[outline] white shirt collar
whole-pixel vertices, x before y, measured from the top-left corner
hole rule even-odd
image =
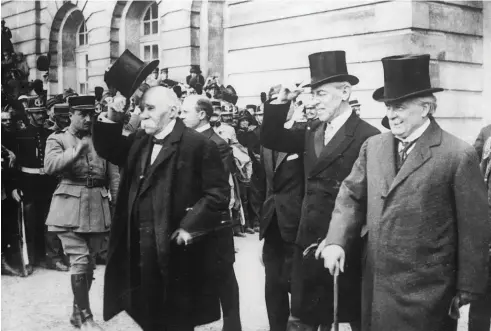
[[[341,114],[331,121],[329,126],[328,127],[331,132],[337,132],[346,122],[352,114],[352,111],[345,111],[345,112]]]
[[[421,137],[426,130],[429,126],[431,122],[428,118],[424,123],[406,138],[404,139],[396,138],[403,142],[412,142]]]
[[[200,133],[205,131],[211,128],[211,125],[208,123],[204,125],[195,129],[197,132],[201,132]]]
[[[176,120],[174,119],[169,123],[168,123],[166,127],[160,132],[154,136],[157,139],[163,139],[170,134],[173,130],[176,123]]]

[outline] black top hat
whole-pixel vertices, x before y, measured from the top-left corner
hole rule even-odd
[[[373,94],[373,99],[380,102],[389,102],[402,100],[406,98],[414,97],[443,91],[443,88],[431,88],[429,69],[430,54],[424,54],[422,55],[402,55],[387,57],[382,59],[384,71],[384,86],[376,90]]]
[[[69,111],[69,104],[65,103],[60,103],[62,104],[58,104],[54,105],[54,109],[53,112],[55,116],[58,115],[68,115]]]
[[[345,51],[329,51],[325,52],[320,52],[309,55],[309,59],[311,75],[311,83],[304,87],[314,87],[331,82],[339,82],[346,81],[353,85],[358,84],[359,80],[356,76],[348,74],[345,56]]]
[[[130,98],[143,81],[148,77],[159,64],[159,60],[155,60],[149,63],[146,63],[142,61],[127,49],[126,49],[105,74],[104,79],[107,85],[113,87],[121,93],[125,98]]]
[[[201,73],[200,66],[198,65],[191,65],[190,73],[202,74]]]
[[[28,97],[27,100],[27,104],[26,111],[31,113],[35,112],[46,111],[46,103],[45,96],[41,95],[42,96],[36,96]]]
[[[70,108],[74,110],[95,110],[95,96],[89,95],[85,95],[83,96],[73,96],[68,99],[68,103]]]

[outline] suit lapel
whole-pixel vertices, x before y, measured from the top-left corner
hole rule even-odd
[[[360,120],[357,115],[353,113],[348,119],[346,123],[338,130],[331,140],[323,149],[315,165],[309,175],[314,176],[326,168],[342,155],[342,154],[350,145],[354,139],[354,134]]]
[[[271,178],[273,171],[273,160],[274,154],[271,150],[267,148],[263,148],[263,156],[265,171],[267,174],[267,178]]]
[[[305,136],[305,150],[306,152],[304,162],[304,166],[305,164],[304,170],[305,174],[309,174],[311,170],[317,161],[317,157],[315,151],[315,140],[316,132],[322,123],[317,119],[316,120],[309,122],[307,125]]]
[[[382,143],[377,146],[378,150],[377,151],[376,156],[379,161],[381,173],[383,174],[382,191],[382,196],[385,197],[388,195],[389,189],[393,182],[396,175],[395,143],[394,136],[390,133],[384,134]]]
[[[159,168],[166,163],[167,160],[176,152],[177,148],[177,144],[180,140],[183,133],[185,129],[183,122],[179,119],[177,119],[175,126],[173,130],[169,135],[161,149],[154,163],[150,165],[146,173],[140,192],[142,195],[154,182],[153,177]]]
[[[388,195],[410,175],[414,172],[430,159],[432,155],[430,147],[438,145],[441,143],[442,130],[433,120],[428,128],[418,140],[414,146],[413,150],[409,153],[408,157],[394,179],[387,194]]]
[[[285,159],[288,154],[289,153],[279,152],[278,153],[278,154],[276,162],[275,166],[276,165],[274,170],[276,171],[280,165]]]

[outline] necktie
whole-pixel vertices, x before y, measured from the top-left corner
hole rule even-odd
[[[159,145],[163,145],[165,140],[165,138],[163,139],[158,139],[154,137],[153,139],[152,137],[152,142],[155,144]]]
[[[325,123],[324,140],[324,146],[326,146],[332,138],[333,136],[333,126],[329,123]]]
[[[410,142],[405,142],[401,141],[399,142],[402,147],[399,152],[398,154],[399,156],[398,169],[400,169],[404,163],[408,156],[408,150],[415,144],[416,140],[414,140]]]

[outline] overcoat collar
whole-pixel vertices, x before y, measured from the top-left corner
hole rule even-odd
[[[440,145],[442,138],[442,130],[436,122],[432,119],[430,126],[416,142],[413,149],[397,174],[396,173],[395,140],[394,136],[390,133],[385,134],[382,142],[378,147],[377,159],[381,161],[381,168],[384,178],[382,193],[383,197],[386,197],[410,175],[418,169],[432,157],[431,147]]]
[[[347,149],[354,140],[354,136],[356,129],[360,122],[360,118],[353,112],[345,123],[335,134],[331,140],[323,149],[316,163],[310,172],[309,177],[314,176],[318,174],[334,162],[337,158],[341,157],[343,152]]]

